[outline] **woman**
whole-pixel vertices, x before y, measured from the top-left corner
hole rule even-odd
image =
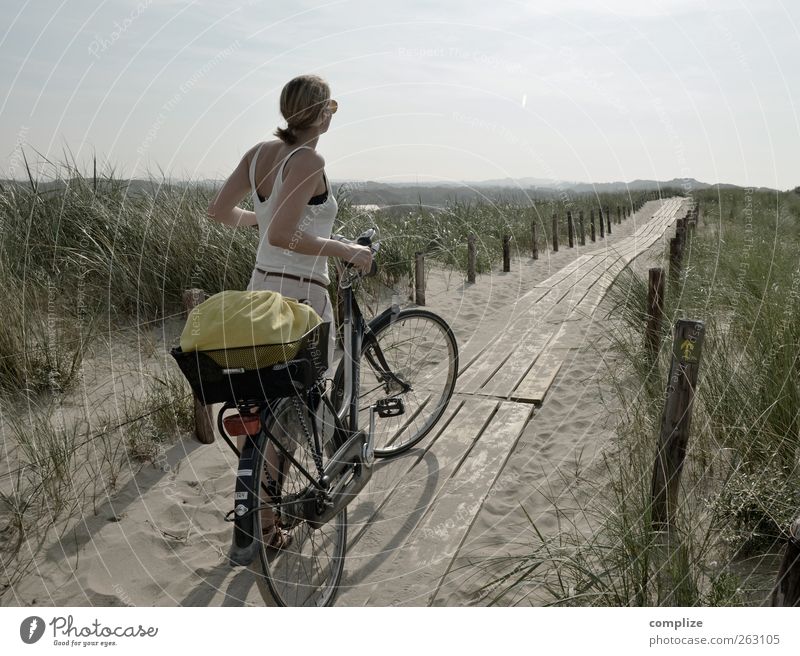
[[[278,128],[274,134],[278,139],[258,144],[248,151],[210,204],[207,213],[211,219],[233,227],[258,225],[260,237],[255,266],[247,290],[271,290],[307,303],[326,321],[330,321],[327,377],[332,377],[331,365],[334,348],[333,310],[327,289],[329,282],[327,256],[340,257],[366,273],[371,269],[372,253],[368,247],[344,243],[330,238],[337,209],[337,204],[324,171],[324,160],[315,149],[320,135],[327,131],[338,104],[330,98],[329,85],[319,76],[303,75],[290,80],[281,91],[280,110],[287,123],[286,128]],[[266,542],[276,548],[288,547],[290,536],[275,522],[264,519],[265,531],[270,531]],[[277,471],[277,454],[272,446],[268,455],[268,470],[273,480]],[[252,194],[254,211],[244,211],[236,205],[248,191]],[[286,432],[293,440],[299,427],[286,425]]]
[[[290,80],[281,91],[280,110],[287,122],[287,128],[278,128],[274,134],[278,139],[256,145],[247,152],[208,207],[207,216],[224,224],[236,227],[258,225],[260,237],[255,266],[247,290],[272,290],[293,298],[307,301],[324,320],[333,322],[333,311],[327,289],[329,283],[327,257],[340,257],[367,273],[371,266],[372,254],[369,248],[330,239],[337,204],[324,171],[324,159],[315,149],[320,135],[327,131],[338,104],[330,98],[329,85],[319,76],[303,75]],[[252,193],[254,212],[243,210],[236,205],[248,191]],[[333,354],[335,331],[331,328],[329,336],[329,365]]]

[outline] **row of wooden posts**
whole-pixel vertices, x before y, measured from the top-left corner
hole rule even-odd
[[[596,242],[598,238],[603,239],[606,234],[612,234],[612,210],[607,206],[598,209],[597,215],[599,219],[596,225],[595,210],[590,210],[589,227],[590,242]],[[575,247],[576,235],[579,246],[586,246],[586,235],[583,210],[579,210],[577,224],[574,220],[572,210],[566,212],[566,219],[568,242],[570,248]],[[416,305],[425,306],[425,263],[424,252],[415,252],[414,298]],[[475,284],[477,256],[476,234],[468,235],[467,244],[467,281]],[[642,200],[637,202],[632,206],[617,206],[613,224],[621,224],[624,219],[628,218],[646,202]],[[503,272],[510,272],[511,248],[511,236],[507,234],[502,236],[502,246]],[[559,216],[555,212],[552,217],[552,252],[558,252],[560,243],[559,232]],[[539,256],[537,223],[534,219],[531,223],[531,256],[535,261]]]
[[[665,278],[663,268],[655,267],[648,270],[648,292],[646,313],[647,319],[645,335],[646,343],[652,354],[657,354],[660,349],[661,326],[663,318],[663,307]],[[687,211],[686,215],[677,220],[675,237],[671,238],[669,244],[669,280],[674,281],[678,279],[682,267],[684,251],[686,251],[688,236],[696,229],[699,212],[699,207],[695,204]]]
[[[654,531],[663,537],[664,558],[668,558],[682,550],[677,534],[676,524],[680,478],[687,448],[694,395],[697,381],[705,329],[704,321],[681,319],[675,323],[670,367],[651,484],[651,524]],[[787,544],[770,601],[773,606],[800,606],[800,516],[789,527]],[[659,351],[665,288],[664,270],[652,267],[649,271],[645,340],[651,357],[656,358]],[[699,207],[695,205],[676,223],[676,236],[670,239],[669,281],[677,280],[682,266],[689,236],[697,226]],[[664,574],[668,568],[661,567],[661,578],[669,578]]]

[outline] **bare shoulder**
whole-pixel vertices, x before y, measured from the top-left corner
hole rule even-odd
[[[259,154],[259,162],[263,156],[268,156],[273,153],[274,153],[280,142],[279,140],[271,140],[273,141],[258,142],[245,152],[244,158],[250,163],[258,151]]]
[[[305,178],[323,170],[325,165],[325,160],[317,151],[309,148],[302,148],[291,157],[287,163],[287,174],[292,173],[301,175]]]
[[[293,157],[307,166],[321,168],[325,166],[325,161],[322,155],[316,150],[308,148],[303,148]]]

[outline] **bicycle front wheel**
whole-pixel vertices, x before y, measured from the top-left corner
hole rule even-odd
[[[345,508],[319,529],[312,529],[307,522],[299,517],[299,508],[289,502],[307,490],[311,482],[302,472],[265,439],[254,464],[254,470],[260,473],[254,484],[260,495],[259,505],[266,508],[257,514],[256,535],[262,535],[260,556],[254,567],[260,592],[267,605],[290,606],[329,606],[333,604],[343,570],[346,547],[347,514]],[[311,415],[306,405],[297,399],[287,398],[277,403],[268,428],[303,468],[313,476],[318,476],[316,447],[307,439],[304,427],[311,431]],[[333,412],[328,400],[323,400],[320,425],[320,438],[323,453],[327,459],[335,453]],[[285,538],[280,548],[269,544],[270,536],[275,530],[276,518]],[[260,484],[264,482],[270,493]]]
[[[458,369],[458,349],[456,339],[449,325],[435,313],[419,308],[407,308],[396,313],[383,315],[371,324],[362,344],[358,406],[359,410],[359,427],[368,427],[370,406],[386,399],[399,399],[402,403],[402,412],[396,416],[376,418],[374,441],[376,457],[391,457],[409,450],[428,434],[444,413],[454,390]],[[339,406],[343,400],[344,362],[340,362],[335,379],[335,397]]]

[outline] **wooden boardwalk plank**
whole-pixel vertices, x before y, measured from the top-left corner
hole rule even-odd
[[[407,605],[426,605],[431,601],[483,503],[491,487],[516,443],[532,413],[532,406],[503,402],[456,473],[448,479],[431,507],[394,555],[391,569],[400,575],[393,579],[390,586],[378,584],[374,585],[368,600],[369,605],[386,605],[392,603]]]
[[[501,332],[493,334],[492,341],[481,353],[462,369],[459,377],[458,390],[467,393],[478,393],[504,366],[509,365],[513,371],[502,377],[507,392],[507,381],[517,381],[519,377],[531,364],[532,360],[523,361],[521,373],[519,362],[511,356],[515,345],[524,344],[527,339],[553,329],[539,328],[546,323],[560,323],[563,313],[569,311],[558,305],[571,293],[575,285],[587,280],[591,281],[603,271],[602,258],[592,257],[583,261],[581,266],[574,274],[574,279],[562,279],[554,286],[543,288],[544,293],[528,296],[526,304],[518,303],[515,317]]]
[[[570,349],[564,345],[563,341],[557,337],[552,343],[550,347],[543,351],[532,367],[525,376],[511,392],[510,396],[515,400],[538,404],[542,403],[564,360],[568,355]]]
[[[585,254],[578,257],[567,265],[540,283],[535,286],[538,288],[550,288],[572,275],[575,275],[580,269],[590,265],[592,261],[596,256],[592,254]]]
[[[367,602],[368,592],[374,584],[381,581],[383,568],[401,547],[411,531],[434,503],[449,479],[480,437],[488,419],[499,405],[498,401],[471,397],[468,403],[463,404],[432,445],[414,459],[410,467],[401,468],[402,473],[388,479],[389,485],[369,496],[359,497],[347,511],[362,519],[360,529],[354,538],[350,540],[338,605],[361,605]],[[386,469],[391,470],[397,463],[388,460]],[[371,480],[367,491],[375,486]]]
[[[497,330],[476,330],[474,335],[461,347],[459,355],[460,363],[459,379],[466,381],[470,375],[466,372],[481,359],[486,359],[485,351],[496,345],[498,340],[498,335],[514,331],[516,324],[522,325],[535,310],[536,304],[540,299],[549,293],[549,289],[540,289],[536,288],[520,299],[514,307],[514,312],[503,313],[509,318],[505,325],[499,326]],[[486,321],[496,320],[495,315],[487,313]],[[523,303],[522,298],[526,299]]]
[[[416,466],[428,450],[434,446],[441,435],[461,412],[466,413],[464,398],[455,399],[454,397],[437,425],[419,446],[396,458],[378,460],[370,482],[360,494],[357,501],[348,508],[348,521],[349,527],[348,544],[351,549],[360,539],[363,532],[369,529],[370,525],[375,521],[382,506],[394,491],[398,483],[406,477],[408,472]]]
[[[476,393],[484,395],[507,398],[534,363],[536,359],[554,337],[556,333],[552,326],[544,325],[534,329],[514,346],[513,354],[504,364]]]

